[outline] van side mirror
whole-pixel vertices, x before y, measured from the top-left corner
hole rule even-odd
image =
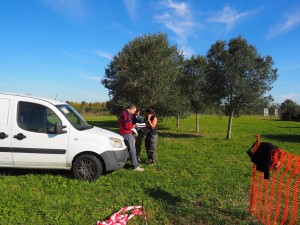
[[[54,132],[55,134],[59,134],[66,133],[66,131],[62,129],[66,128],[66,126],[63,126],[61,122],[57,122],[56,124],[55,122],[54,128]]]

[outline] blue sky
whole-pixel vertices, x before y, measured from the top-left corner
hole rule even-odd
[[[14,92],[35,95],[50,98],[56,98],[63,101],[91,102],[108,100],[108,91],[101,85],[100,81],[113,56],[123,49],[125,44],[141,35],[161,32],[166,33],[171,44],[176,45],[188,58],[192,55],[204,55],[217,40],[227,40],[242,35],[250,44],[255,46],[261,55],[271,55],[275,63],[274,67],[278,69],[279,78],[274,84],[271,92],[276,102],[280,103],[288,98],[300,103],[300,1],[290,0],[234,0],[230,1],[216,0],[148,0],[28,0],[0,0],[0,92]]]

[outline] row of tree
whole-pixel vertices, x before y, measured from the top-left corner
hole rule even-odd
[[[247,108],[240,111],[242,115],[264,115],[263,109],[268,107],[268,115],[275,116],[275,110],[278,109],[278,114],[282,120],[296,121],[300,121],[300,106],[294,101],[290,99],[286,99],[285,101],[280,104],[274,102],[273,98],[264,98],[255,105],[255,107]],[[111,115],[111,114],[107,107],[107,102],[87,102],[83,101],[79,103],[80,102],[76,102],[68,101],[66,102],[75,108],[75,109],[83,115],[89,115],[102,116]],[[214,109],[207,109],[201,113],[218,113],[218,111],[214,111]]]
[[[110,113],[107,107],[107,102],[87,102],[83,101],[79,103],[77,102],[67,101],[68,105],[69,104],[79,112],[83,115],[101,115],[99,116],[109,115]]]
[[[295,121],[300,121],[300,107],[297,103],[290,99],[288,99],[281,103],[279,110],[280,108],[280,116],[282,120]]]
[[[166,35],[162,33],[140,36],[126,44],[122,50],[112,59],[105,71],[105,76],[101,83],[108,89],[110,99],[108,103],[109,110],[114,114],[118,114],[123,108],[132,103],[142,108],[152,106],[161,117],[175,116],[179,118],[185,116],[192,111],[196,114],[196,131],[199,132],[199,114],[208,110],[220,111],[229,117],[226,139],[230,139],[233,116],[239,114],[241,110],[256,106],[266,99],[265,95],[272,87],[272,83],[278,78],[277,69],[273,68],[274,63],[271,56],[261,56],[254,46],[250,45],[242,36],[227,41],[218,41],[212,45],[205,56],[199,55],[185,58],[182,51],[178,50],[176,46],[170,44]]]

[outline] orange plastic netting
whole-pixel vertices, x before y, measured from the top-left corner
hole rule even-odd
[[[299,174],[300,166],[300,157],[296,155],[291,154],[280,149],[277,149],[271,153],[270,175],[270,179],[264,179],[264,174],[256,169],[256,165],[254,163],[252,170],[252,178],[250,192],[250,213],[258,218],[263,224],[272,225],[300,225],[300,198],[299,194],[300,172]],[[254,145],[253,149],[254,153],[258,148],[261,142],[259,140],[259,136],[257,136],[257,141]]]

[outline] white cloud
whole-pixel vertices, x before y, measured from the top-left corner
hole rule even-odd
[[[39,0],[42,2],[46,5],[53,9],[55,11],[66,16],[70,16],[83,17],[87,15],[88,15],[87,4],[86,6],[86,1],[82,0]]]
[[[300,102],[299,99],[300,101],[300,97],[299,94],[293,93],[290,93],[280,96],[281,102],[286,101],[284,100],[290,99],[296,102],[299,102]]]
[[[78,74],[78,76],[88,80],[94,81],[101,82],[102,79],[101,76],[92,76],[84,74]]]
[[[110,60],[112,60],[113,56],[111,54],[104,51],[98,50],[94,50],[90,51],[84,51],[93,55],[94,55],[104,58],[106,58]]]
[[[132,36],[136,36],[136,34],[132,31],[126,27],[125,27],[122,25],[118,23],[114,23],[113,22],[112,27],[117,29]]]
[[[194,54],[194,50],[190,47],[188,46],[182,46],[182,50],[184,54],[184,56],[188,56],[189,57],[193,55]]]
[[[135,0],[123,0],[124,3],[129,14],[132,19],[134,19],[136,15],[136,13],[137,1]]]
[[[258,10],[252,11],[248,11],[240,13],[238,12],[233,8],[229,6],[225,6],[225,7],[217,12],[206,20],[209,22],[214,23],[221,23],[226,25],[226,30],[229,31],[233,28],[233,27],[241,18],[246,17],[255,13]]]
[[[174,10],[175,15],[179,16],[180,17],[184,17],[189,15],[190,13],[190,11],[186,3],[180,2],[182,3],[176,3],[171,0],[168,0],[166,3],[167,7],[173,10]]]
[[[300,22],[300,15],[299,10],[296,12],[292,13],[288,13],[288,14],[283,22],[274,27],[269,30],[267,37],[269,39],[278,35],[286,33],[299,26]]]
[[[83,55],[82,52],[86,53],[99,57],[107,59],[112,60],[113,57],[114,56],[109,53],[101,50],[80,50],[80,52],[78,52],[62,49],[62,53],[68,58],[77,63],[84,64],[88,63],[89,61],[89,60],[84,53]]]
[[[154,15],[154,19],[158,22],[163,24],[166,28],[170,30],[176,34],[176,38],[178,43],[183,46],[187,46],[187,40],[189,36],[190,36],[192,32],[192,28],[194,28],[196,24],[193,21],[192,13],[189,7],[186,3],[183,2],[177,3],[171,0],[166,0],[168,1],[162,1],[161,4],[163,10],[165,11],[158,15]],[[189,49],[189,54],[192,52],[190,48]]]
[[[84,64],[82,63],[86,63],[86,59],[84,59],[84,57],[80,54],[76,52],[64,49],[63,47],[61,50],[63,55],[70,59],[71,60],[77,63]]]

